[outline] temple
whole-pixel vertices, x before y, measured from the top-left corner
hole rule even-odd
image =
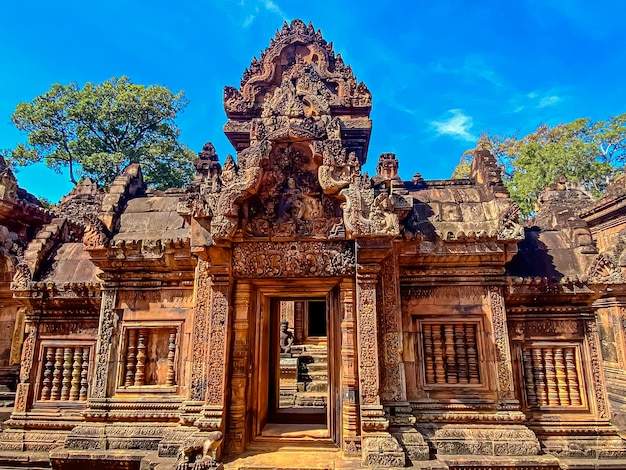
[[[50,211],[21,189],[10,169],[0,165],[0,327],[0,386],[16,403],[0,437],[0,467],[5,468],[202,470],[213,469],[412,467],[424,469],[626,469],[626,444],[620,436],[626,427],[626,177],[617,178],[601,200],[594,201],[581,186],[562,177],[542,193],[533,220],[521,224],[493,155],[477,150],[468,179],[427,181],[416,174],[412,181],[401,181],[395,154],[381,154],[373,177],[363,172],[372,126],[370,92],[314,27],[297,20],[283,27],[244,73],[240,86],[224,88],[225,132],[237,153],[221,161],[209,142],[197,156],[195,180],[187,187],[160,192],[145,188],[140,165],[130,165],[105,192],[86,179]]]

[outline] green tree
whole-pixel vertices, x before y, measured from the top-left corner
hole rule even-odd
[[[174,120],[187,104],[183,91],[175,94],[166,88],[158,85],[146,86],[133,84],[127,77],[110,79],[100,84],[86,83],[82,89],[75,83],[65,85],[53,84],[48,92],[36,97],[31,103],[20,103],[11,117],[15,126],[27,134],[26,144],[20,144],[8,154],[12,165],[26,165],[42,161],[56,172],[67,166],[71,182],[77,184],[77,176],[88,176],[106,187],[130,163],[141,163],[145,182],[154,188],[180,187],[188,183],[194,173],[192,164],[195,154],[179,141],[179,130]]]
[[[477,143],[476,149],[490,150],[504,170],[503,177],[512,197],[520,206],[524,215],[532,214],[539,194],[545,187],[554,182],[559,175],[564,175],[572,181],[578,181],[593,194],[597,196],[601,194],[614,176],[623,166],[626,159],[626,114],[611,117],[605,121],[593,122],[589,119],[578,119],[570,123],[551,126],[542,123],[536,131],[524,137],[482,134]],[[473,149],[464,154],[455,171],[455,175],[468,176]]]

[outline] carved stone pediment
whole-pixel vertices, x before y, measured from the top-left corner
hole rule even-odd
[[[206,144],[196,161],[198,174],[179,210],[181,214],[194,217],[213,243],[255,238],[279,241],[302,239],[352,238],[358,236],[399,235],[399,220],[394,208],[404,211],[411,205],[401,193],[395,194],[391,185],[375,182],[361,172],[369,142],[371,96],[364,84],[357,85],[353,72],[312,27],[297,20],[283,28],[259,60],[253,60],[250,70],[245,72],[240,89],[225,88],[224,104],[229,120],[225,127],[226,134],[238,150],[236,158],[228,157],[221,168],[211,144]]]
[[[612,252],[606,252],[600,254],[594,259],[589,268],[587,276],[591,282],[598,283],[623,283],[625,280],[618,262]]]

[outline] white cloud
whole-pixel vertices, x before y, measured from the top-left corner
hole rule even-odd
[[[534,90],[524,94],[518,93],[513,95],[509,100],[511,107],[511,112],[516,113],[523,111],[530,111],[554,106],[563,101],[564,97],[560,93],[559,89],[554,89],[550,90]]]
[[[550,95],[552,96],[546,96],[542,98],[537,106],[538,108],[542,108],[552,106],[558,103],[562,100],[559,96],[555,95]]]
[[[249,14],[244,20],[242,24],[242,27],[245,28],[249,27],[253,22],[255,20],[256,16],[255,14]]]
[[[469,54],[464,59],[462,65],[454,67],[447,66],[440,61],[429,64],[429,69],[433,72],[445,74],[449,74],[463,76],[471,80],[478,78],[489,82],[494,85],[499,87],[503,85],[503,81],[496,72],[481,55],[475,54]]]
[[[287,21],[287,16],[285,13],[274,1],[270,0],[263,0],[263,5],[267,11],[274,13],[282,17],[283,20]]]
[[[450,109],[447,113],[453,115],[447,119],[439,121],[431,121],[430,125],[434,128],[438,135],[446,135],[458,139],[468,141],[475,141],[476,138],[470,131],[473,125],[473,121],[472,117],[467,115],[460,109]]]

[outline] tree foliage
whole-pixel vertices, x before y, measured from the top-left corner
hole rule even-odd
[[[570,123],[551,126],[542,123],[536,131],[521,138],[517,136],[491,135],[487,132],[482,134],[477,143],[476,149],[489,150],[496,158],[503,169],[503,180],[509,189],[511,196],[521,207],[523,214],[528,215],[533,212],[539,193],[547,186],[554,182],[559,175],[565,175],[570,181],[578,181],[593,194],[597,196],[601,194],[626,161],[626,113],[596,123],[588,119],[578,119]],[[459,178],[469,176],[473,148],[464,153],[459,164],[455,169],[453,177]]]
[[[20,144],[7,154],[14,165],[26,165],[42,161],[56,172],[67,166],[72,183],[77,183],[77,176],[88,176],[106,187],[130,163],[141,163],[145,182],[154,188],[180,187],[187,183],[193,175],[193,152],[179,142],[179,130],[174,120],[187,104],[183,92],[175,94],[165,87],[156,85],[146,86],[133,84],[127,77],[110,79],[100,84],[86,83],[82,90],[75,82],[65,85],[53,84],[48,92],[36,97],[31,103],[20,103],[11,117],[15,126],[27,134],[26,144]]]

